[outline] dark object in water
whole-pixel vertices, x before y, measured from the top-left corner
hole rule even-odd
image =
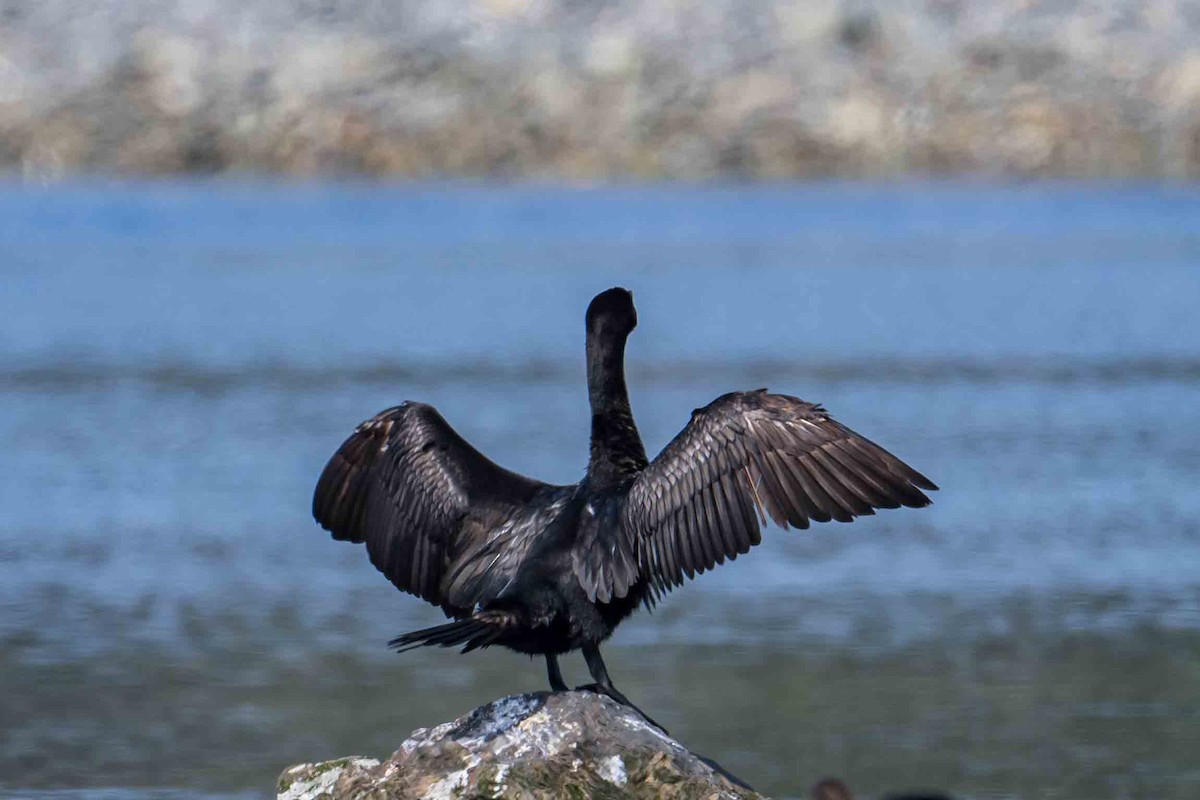
[[[411,401],[384,411],[360,425],[332,457],[318,481],[313,502],[313,517],[337,539],[366,544],[372,563],[398,587],[440,607],[454,622],[404,634],[389,644],[398,651],[425,645],[461,646],[463,652],[494,645],[545,657],[551,688],[566,690],[556,657],[580,647],[595,683],[586,687],[632,706],[609,678],[598,647],[640,603],[652,607],[665,592],[760,543],[760,521],[806,529],[812,521],[850,521],[877,508],[922,507],[931,503],[921,489],[937,489],[932,482],[880,447],[833,420],[821,406],[762,390],[729,393],[694,411],[689,424],[649,463],[630,408],[624,372],[624,345],[637,320],[630,291],[616,287],[595,296],[586,313],[587,380],[592,414],[590,458],[584,480],[570,487],[549,485],[500,468],[462,439],[433,407]]]
[[[826,778],[821,780],[812,787],[810,791],[811,800],[854,800],[852,792],[845,782],[836,778]]]
[[[810,790],[810,800],[854,800],[853,793],[845,782],[837,778],[825,778],[816,783]],[[919,791],[913,792],[885,795],[881,800],[955,800],[950,796],[937,791]]]

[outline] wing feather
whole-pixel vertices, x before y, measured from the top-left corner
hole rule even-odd
[[[694,414],[688,425],[631,484],[621,509],[621,526],[637,555],[639,573],[660,593],[745,552],[761,541],[761,526],[768,518],[781,527],[808,528],[810,521],[848,521],[881,508],[922,507],[931,503],[923,491],[938,488],[927,478],[873,442],[837,422],[819,405],[762,390],[724,395]]]
[[[474,596],[495,584],[496,575],[485,581],[473,559],[492,558],[499,548],[484,546],[490,534],[500,528],[528,537],[532,526],[513,526],[512,521],[532,512],[527,506],[540,491],[559,489],[505,470],[493,463],[458,435],[432,406],[410,402],[390,408],[361,424],[333,455],[319,478],[313,498],[313,516],[336,539],[366,544],[371,562],[400,589],[451,611],[467,607],[483,598]],[[471,576],[451,587],[449,577]],[[512,547],[511,553],[524,553],[523,547]]]

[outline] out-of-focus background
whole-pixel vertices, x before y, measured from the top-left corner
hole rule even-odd
[[[801,797],[818,777],[837,774],[868,799],[902,788],[935,787],[965,798],[1197,798],[1200,782],[1200,187],[1200,4],[1192,2],[417,2],[0,2],[0,432],[0,796],[44,800],[267,798],[284,765],[351,754],[386,756],[414,727],[438,724],[502,694],[544,688],[543,665],[509,653],[386,652],[388,638],[442,617],[389,585],[358,547],[333,541],[308,518],[311,489],[326,459],[360,420],[406,398],[430,401],[471,441],[503,465],[558,483],[579,479],[588,453],[582,314],[590,297],[615,284],[633,289],[642,322],[630,341],[631,399],[652,453],[720,392],[765,386],[826,404],[838,418],[896,452],[943,486],[932,507],[768,536],[757,551],[690,584],[622,626],[605,651],[617,684],[683,741],[775,797]],[[566,659],[568,682],[585,681],[581,659]]]
[[[1080,176],[1196,176],[1200,171],[1200,5],[1194,0],[898,0],[465,0],[106,0],[85,4],[65,0],[0,1],[0,164],[38,178],[85,170],[168,174],[236,169],[306,175],[335,171],[424,176],[452,174],[587,179],[602,177],[774,177],[972,172]]]

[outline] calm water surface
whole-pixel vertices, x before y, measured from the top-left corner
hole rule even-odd
[[[762,547],[626,622],[605,650],[616,682],[682,740],[774,796],[798,796],[822,774],[842,775],[864,796],[927,785],[975,798],[1198,798],[1200,780],[1200,190],[1143,186],[638,188],[628,189],[198,185],[0,188],[0,796],[83,800],[266,797],[284,765],[356,753],[386,756],[413,727],[437,724],[501,694],[543,688],[543,665],[506,652],[389,654],[382,645],[395,634],[440,620],[440,613],[392,589],[357,547],[331,541],[307,516],[312,486],[325,460],[357,422],[407,397],[434,403],[468,439],[503,465],[558,483],[579,479],[588,453],[581,314],[593,293],[618,283],[634,289],[642,323],[630,341],[632,401],[650,451],[657,452],[698,407],[724,391],[765,386],[824,403],[842,420],[895,451],[941,484],[934,507],[767,536]],[[568,680],[584,682],[582,659],[568,658]]]

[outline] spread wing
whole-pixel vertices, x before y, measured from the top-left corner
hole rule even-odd
[[[541,493],[559,489],[505,470],[489,460],[458,435],[432,406],[409,402],[389,409],[361,424],[330,459],[319,480],[313,497],[313,516],[335,539],[366,543],[371,562],[398,587],[450,611],[462,610],[485,599],[490,587],[514,571],[530,542],[509,542],[512,537],[532,538],[538,531],[526,506]]]
[[[923,507],[932,502],[921,490],[938,488],[929,480],[884,449],[832,419],[821,406],[792,397],[759,391],[727,394],[695,412],[686,428],[648,465],[631,486],[622,510],[621,525],[626,538],[635,545],[639,572],[659,594],[681,584],[683,580],[745,552],[760,541],[760,521],[770,517],[777,525],[807,528],[810,520],[847,522],[880,508]]]

